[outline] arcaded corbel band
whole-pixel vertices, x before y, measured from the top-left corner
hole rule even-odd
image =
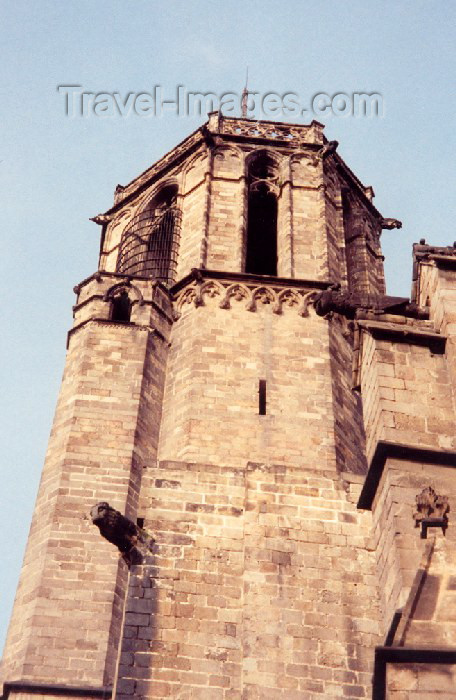
[[[151,535],[134,523],[128,518],[113,508],[106,502],[99,502],[91,508],[90,513],[93,524],[97,526],[102,536],[117,547],[121,553],[123,558],[129,566],[133,564],[141,564],[145,555],[151,551],[155,540]]]

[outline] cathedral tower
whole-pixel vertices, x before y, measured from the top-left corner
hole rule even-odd
[[[446,335],[452,332],[453,249],[434,250],[423,244],[416,249],[416,294],[412,302],[386,296],[379,240],[382,228],[400,227],[400,221],[383,218],[374,206],[372,188],[363,186],[337,153],[337,142],[328,142],[318,121],[306,126],[236,119],[212,112],[209,121],[131,183],[117,188],[113,207],[93,220],[102,227],[98,272],[79,284],[64,376],[7,641],[3,665],[5,696],[102,697],[126,697],[232,700],[264,698],[366,698],[383,683],[388,663],[394,667],[392,686],[403,683],[400,666],[381,651],[376,668],[374,648],[384,649],[398,611],[407,601],[425,548],[406,513],[412,497],[453,462],[453,354],[446,351]],[[127,562],[98,532],[87,513],[96,502],[105,502],[153,535],[156,544],[141,560]],[[455,563],[443,546],[443,529],[437,529],[435,581]],[[421,407],[418,368],[427,367],[426,408]],[[389,485],[392,478],[407,494],[398,501]],[[446,470],[446,493],[456,491]],[[394,536],[402,517],[403,540]],[[410,604],[407,631],[416,609]]]

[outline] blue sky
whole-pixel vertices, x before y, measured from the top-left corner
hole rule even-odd
[[[100,229],[88,219],[111,205],[115,184],[128,182],[203,122],[205,117],[110,117],[68,118],[58,84],[78,84],[93,92],[150,92],[157,84],[171,97],[179,83],[189,91],[242,91],[247,64],[253,91],[295,92],[307,104],[315,93],[380,92],[386,109],[382,118],[331,117],[324,119],[328,138],[340,141],[339,152],[362,181],[374,187],[377,206],[383,214],[403,220],[403,230],[385,231],[383,239],[389,294],[409,295],[411,274],[411,244],[423,237],[435,245],[451,244],[455,238],[454,92],[456,4],[447,1],[289,0],[285,3],[269,0],[195,0],[129,0],[17,0],[0,6],[0,27],[2,48],[0,186],[2,205],[1,307],[3,341],[1,345],[3,377],[0,430],[3,436],[2,577],[0,584],[0,648],[5,633],[17,581],[64,361],[66,332],[71,326],[72,287],[96,269]]]

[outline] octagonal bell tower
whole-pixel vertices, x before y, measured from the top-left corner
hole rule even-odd
[[[116,188],[114,206],[93,220],[102,227],[99,269],[75,288],[77,296],[64,376],[5,652],[3,671],[10,693],[62,696],[108,697],[117,676],[117,695],[149,697],[260,698],[271,688],[281,697],[308,697],[315,682],[297,659],[302,652],[312,668],[327,668],[332,654],[344,669],[372,643],[370,625],[353,636],[347,632],[345,617],[361,615],[350,571],[366,565],[365,592],[375,601],[375,584],[360,543],[349,545],[343,522],[363,532],[364,515],[356,511],[346,474],[355,482],[367,471],[360,397],[353,389],[352,359],[355,342],[352,325],[345,317],[323,318],[312,308],[315,297],[331,287],[372,301],[385,293],[379,238],[384,221],[372,202],[372,188],[363,186],[338,155],[336,142],[328,142],[318,121],[306,126],[228,118],[213,112],[205,124],[127,186]],[[104,501],[152,531],[156,540],[154,558],[130,574],[130,595],[126,598],[129,575],[126,564],[92,526],[86,514],[96,501]],[[329,638],[311,651],[297,631],[318,627],[315,609],[320,593],[307,572],[312,560],[319,560],[319,578],[330,580],[335,647]],[[375,603],[361,613],[373,626],[378,612]],[[355,668],[360,688],[368,683]]]

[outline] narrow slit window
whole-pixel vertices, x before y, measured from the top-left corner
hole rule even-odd
[[[266,409],[267,405],[266,400],[266,379],[259,379],[259,387],[258,391],[259,397],[259,415],[266,415]]]

